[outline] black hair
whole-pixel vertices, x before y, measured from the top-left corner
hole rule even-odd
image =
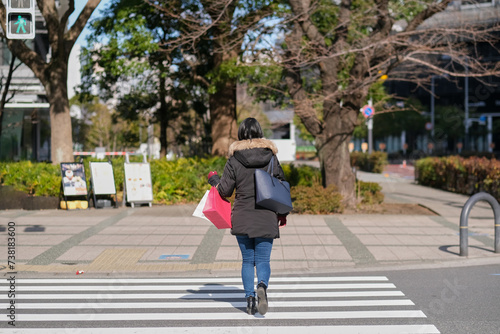
[[[238,140],[245,140],[252,139],[263,138],[263,132],[260,125],[258,121],[254,118],[249,117],[244,120],[240,125],[238,131]]]

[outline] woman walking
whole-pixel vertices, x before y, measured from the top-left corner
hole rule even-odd
[[[216,171],[210,172],[208,176],[210,185],[217,187],[219,194],[223,197],[230,197],[235,189],[235,199],[231,215],[232,225],[231,233],[236,236],[243,259],[241,272],[247,306],[246,310],[249,315],[258,312],[263,315],[268,311],[267,289],[271,273],[270,262],[273,240],[279,237],[279,227],[286,225],[286,216],[277,214],[270,210],[257,206],[255,202],[255,190],[254,173],[255,169],[266,169],[274,158],[272,174],[278,178],[284,180],[284,173],[276,157],[277,149],[273,142],[264,138],[261,126],[255,118],[247,118],[241,124],[238,131],[238,140],[229,146],[229,157],[226,163],[222,177],[218,176]],[[254,286],[254,266],[256,269],[258,282],[256,293]]]

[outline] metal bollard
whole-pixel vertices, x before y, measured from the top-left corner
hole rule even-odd
[[[495,240],[494,245],[495,249],[495,253],[500,253],[500,205],[496,199],[491,195],[485,192],[480,192],[470,197],[464,205],[461,213],[460,220],[460,256],[468,256],[468,219],[470,212],[475,204],[479,201],[485,201],[489,203],[492,208],[494,212],[494,216],[495,222],[494,226],[495,234]]]

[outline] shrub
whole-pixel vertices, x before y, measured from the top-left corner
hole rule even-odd
[[[156,203],[167,204],[196,202],[200,200],[205,192],[210,186],[207,181],[207,175],[209,171],[216,170],[221,176],[223,171],[226,159],[217,157],[211,158],[203,158],[195,157],[193,158],[181,158],[173,161],[159,160],[155,160],[151,162],[151,167],[153,187],[153,194]]]
[[[151,173],[153,188],[154,202],[165,204],[196,202],[201,198],[206,190],[210,188],[206,179],[209,170],[217,170],[222,174],[226,158],[191,158],[187,159],[182,158],[174,161],[156,160],[151,161]],[[33,163],[28,161],[11,163],[0,163],[0,184],[11,186],[18,190],[37,196],[59,196],[61,181],[61,172],[59,166],[45,163]],[[123,191],[124,183],[124,157],[116,157],[111,160],[117,192]],[[89,165],[92,161],[102,161],[95,158],[84,158],[84,162],[87,185],[89,188],[91,175]],[[143,160],[138,157],[131,157],[131,162],[139,162]]]
[[[340,213],[343,211],[342,196],[337,192],[336,187],[332,185],[326,188],[325,188],[320,184],[315,184],[311,186],[300,185],[291,188],[291,192],[294,208],[293,212],[301,214],[323,214]]]
[[[290,183],[291,187],[300,185],[301,186],[311,186],[321,183],[321,173],[319,168],[314,167],[306,165],[296,167],[293,163],[289,164],[282,165],[283,170],[285,175],[285,179]]]
[[[364,171],[368,171],[368,155],[369,154],[361,152],[356,151],[351,152],[350,157],[351,166],[356,167],[359,169]]]
[[[61,173],[59,168],[60,167],[45,163],[33,163],[30,161],[20,161],[22,162],[10,163],[0,163],[0,184],[14,187],[16,189],[35,196],[58,196],[61,184]]]
[[[378,151],[377,151],[371,154],[368,159],[373,173],[382,173],[385,167],[388,163],[388,158],[387,153]]]
[[[351,162],[351,166],[354,166],[363,171],[377,173],[382,173],[385,167],[388,163],[388,158],[387,153],[378,151],[377,151],[370,154],[361,152],[352,152],[350,155]]]
[[[181,158],[173,161],[161,160],[150,161],[154,203],[162,204],[195,203],[201,199],[206,190],[210,188],[206,178],[209,170],[215,170],[222,174],[227,159],[217,157],[205,158],[196,157],[192,158]],[[290,182],[292,189],[292,196],[295,200],[294,205],[296,213],[315,213],[324,214],[342,212],[343,208],[341,204],[342,197],[333,186],[324,189],[321,184],[321,174],[318,168],[305,165],[301,166],[296,166],[292,164],[282,164],[286,179]],[[45,163],[33,163],[29,161],[12,163],[0,163],[0,184],[11,186],[18,190],[37,196],[59,196],[61,181],[60,167]],[[364,198],[364,202],[374,203],[381,202],[379,189],[377,184],[362,183],[360,196]],[[112,162],[117,192],[123,191],[124,175],[124,157],[114,157]],[[85,166],[87,185],[90,185],[90,176],[89,162],[94,161],[103,161],[92,158],[85,158],[83,162]],[[142,162],[141,157],[131,157],[131,162]]]
[[[358,181],[356,184],[356,194],[359,194],[361,197],[361,203],[366,204],[381,204],[384,200],[384,196],[382,192],[381,193],[382,187],[378,183]]]
[[[478,157],[464,158],[457,156],[451,156],[439,158],[426,158],[418,160],[415,165],[416,169],[417,180],[420,184],[454,192],[470,195],[482,191],[488,192],[498,200],[500,200],[500,162],[495,159],[488,159],[484,157]]]

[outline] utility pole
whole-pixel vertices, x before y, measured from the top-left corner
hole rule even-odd
[[[466,151],[470,149],[469,144],[469,103],[468,99],[469,85],[468,70],[468,66],[466,62],[465,65],[465,73],[466,75],[464,81],[465,79],[464,86],[464,95],[465,95],[464,99],[465,121],[465,137],[464,144],[465,142],[464,148]]]
[[[432,75],[431,80],[431,122],[432,126],[431,131],[431,137],[432,141],[434,139],[435,129],[434,130],[435,126],[435,75]]]

